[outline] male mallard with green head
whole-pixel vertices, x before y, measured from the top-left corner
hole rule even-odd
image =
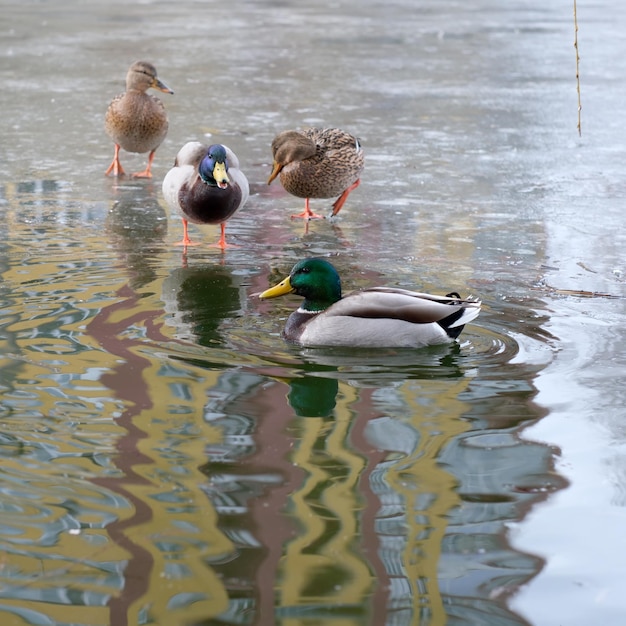
[[[457,293],[440,296],[387,287],[376,287],[353,292],[342,297],[340,278],[334,266],[324,259],[312,258],[298,262],[284,281],[258,295],[262,300],[290,293],[304,297],[304,301],[288,319],[282,335],[286,340],[308,347],[336,346],[378,348],[389,347],[415,348],[452,342],[459,336],[465,324],[475,319],[480,311],[481,301],[473,298],[461,299]]]
[[[166,136],[168,129],[168,121],[165,109],[160,99],[146,93],[148,89],[153,88],[163,92],[173,94],[173,91],[157,78],[157,72],[153,65],[144,61],[137,61],[130,66],[126,78],[126,91],[115,97],[111,102],[105,114],[105,131],[115,143],[114,159],[104,175],[120,176],[125,174],[119,159],[120,148],[133,153],[149,153],[146,170],[134,173],[133,177],[152,178],[151,168],[155,152]]]
[[[163,181],[162,187],[163,195],[170,208],[178,210],[183,218],[183,240],[176,245],[194,245],[188,235],[188,222],[199,224],[221,224],[221,234],[217,246],[224,249],[228,246],[225,239],[225,222],[247,201],[249,194],[249,186],[247,178],[239,168],[239,161],[234,152],[224,145],[218,144],[208,146],[198,142],[188,142],[181,148],[176,157],[174,167],[168,171]]]
[[[338,128],[308,128],[300,131],[289,130],[279,133],[272,142],[273,168],[268,181],[268,186],[278,175],[285,190],[292,195],[305,199],[305,209],[301,214],[291,216],[307,219],[321,218],[322,216],[312,212],[309,205],[310,198],[331,198],[339,196],[333,205],[331,217],[337,215],[351,191],[359,185],[361,173],[364,167],[364,157],[362,148],[357,138]]]

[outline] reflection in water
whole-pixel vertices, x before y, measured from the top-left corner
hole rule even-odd
[[[289,403],[298,417],[328,417],[332,416],[336,403],[336,398],[338,390],[338,381],[334,378],[329,378],[318,376],[304,376],[306,377],[293,379],[290,382],[290,390],[288,396]]]
[[[285,404],[280,385],[266,385],[261,377],[223,374],[215,387],[205,415],[207,420],[222,431],[221,444],[207,447],[209,459],[202,469],[207,476],[206,492],[218,514],[217,527],[233,544],[232,552],[210,562],[225,587],[229,604],[222,616],[225,623],[238,622],[245,615],[253,616],[253,623],[273,623],[275,612],[275,588],[278,583],[277,568],[282,557],[284,544],[295,535],[296,529],[289,517],[283,515],[290,494],[297,489],[303,478],[302,471],[290,463],[289,454],[294,441],[285,433],[293,415]],[[262,424],[254,417],[260,405],[270,410]]]
[[[326,365],[308,365],[302,376],[267,385],[263,376],[221,373],[204,416],[222,432],[221,444],[208,446],[209,461],[202,468],[208,479],[206,491],[218,515],[217,528],[231,539],[235,551],[212,562],[226,588],[231,603],[221,618],[225,624],[247,619],[256,624],[271,623],[289,614],[294,619],[343,619],[347,623],[444,623],[448,618],[474,615],[480,624],[525,624],[524,620],[506,610],[500,600],[535,572],[538,565],[533,558],[511,551],[504,539],[503,522],[514,513],[502,511],[500,499],[475,502],[456,486],[466,482],[468,466],[488,478],[489,493],[495,493],[493,480],[520,482],[522,476],[541,475],[549,460],[542,445],[524,449],[525,467],[509,463],[479,447],[471,405],[460,399],[470,392],[475,361],[450,345],[448,353],[425,354],[423,363],[408,379],[400,364],[394,381],[387,365],[387,386],[372,383],[378,365],[345,353],[334,368],[331,355],[320,356]],[[482,449],[482,454],[468,461],[456,449]],[[525,497],[535,492],[503,501],[509,507],[525,506]],[[528,392],[519,396],[520,410],[527,412]],[[431,359],[449,364],[440,368],[428,365]],[[338,376],[341,367],[351,370],[347,376]],[[510,415],[512,426],[521,415]]]
[[[186,455],[175,453],[186,438],[197,436],[192,412],[187,423],[171,419],[186,412],[179,406],[160,406],[155,402],[164,379],[172,381],[181,374],[141,355],[147,339],[153,345],[166,344],[170,339],[161,333],[162,309],[140,306],[142,295],[130,285],[141,287],[153,279],[148,262],[154,244],[159,244],[164,232],[162,225],[164,213],[151,195],[136,194],[131,191],[123,202],[118,200],[110,213],[109,230],[130,276],[130,282],[116,292],[120,300],[101,309],[88,326],[88,331],[108,353],[119,357],[119,363],[100,380],[118,398],[123,399],[125,408],[115,422],[127,433],[117,441],[119,476],[95,479],[97,483],[128,499],[133,507],[134,515],[111,522],[107,528],[111,541],[128,553],[123,590],[109,601],[110,623],[118,625],[137,623],[137,602],[146,600],[152,581],[164,578],[169,581],[168,591],[139,609],[158,622],[173,611],[183,611],[189,616],[221,612],[212,605],[223,604],[221,585],[206,574],[202,555],[207,559],[216,550],[221,559],[228,538],[214,531],[210,514],[197,519],[197,507],[204,509],[204,497],[197,484],[195,467],[189,465]],[[172,298],[184,321],[201,340],[215,341],[220,320],[231,311],[225,305],[227,274],[221,269],[217,275],[200,271],[182,268],[173,272],[163,285],[163,293]],[[149,437],[154,438],[156,428],[166,449],[141,444]],[[200,321],[206,301],[209,303],[206,326]],[[143,329],[134,339],[128,336],[129,328]],[[197,550],[190,559],[188,548],[191,544]],[[206,284],[219,287],[205,290]],[[209,306],[221,302],[221,307]]]
[[[118,255],[120,265],[129,274],[129,286],[134,289],[140,288],[154,280],[156,276],[156,254],[162,250],[167,233],[167,217],[165,211],[158,201],[158,186],[150,180],[143,184],[115,187],[113,191],[114,201],[107,215],[105,225],[108,237]]]
[[[6,312],[0,326],[9,355],[3,362],[3,474],[0,486],[5,504],[0,516],[5,537],[4,599],[16,613],[28,602],[32,623],[64,619],[51,605],[89,608],[92,623],[173,623],[214,623],[342,620],[345,624],[439,623],[472,615],[477,623],[524,624],[523,620],[506,609],[503,600],[541,567],[541,560],[509,549],[503,524],[519,517],[531,503],[563,485],[550,470],[551,456],[544,446],[518,444],[513,429],[538,416],[532,405],[534,367],[501,367],[516,357],[516,342],[487,328],[473,330],[465,343],[414,351],[307,350],[275,355],[261,341],[244,338],[245,350],[231,331],[250,306],[246,293],[249,271],[229,262],[162,269],[163,214],[149,184],[115,189],[116,199],[106,218],[110,257],[77,258],[73,249],[26,267],[7,256],[3,277],[11,288],[2,293]],[[102,296],[101,266],[123,266],[122,282]],[[173,345],[194,352],[194,359],[168,359],[161,351]],[[42,243],[54,250],[59,241],[49,230]],[[23,464],[25,460],[40,473],[35,481]],[[516,326],[506,313],[496,326]],[[38,569],[42,561],[51,563],[43,576]],[[19,306],[32,299],[37,309]],[[96,238],[81,243],[95,248]]]
[[[106,604],[123,584],[124,551],[107,544],[107,524],[130,510],[129,501],[90,480],[106,465],[115,443],[115,434],[98,424],[120,414],[122,402],[103,393],[95,382],[111,363],[105,354],[93,354],[82,362],[81,356],[91,350],[81,330],[92,309],[95,289],[89,280],[77,285],[76,275],[88,277],[98,272],[103,259],[76,254],[71,227],[79,220],[90,216],[91,207],[57,206],[66,185],[31,183],[4,189],[9,201],[8,218],[11,224],[9,245],[2,249],[3,282],[9,287],[2,297],[1,331],[7,348],[0,369],[3,440],[0,525],[2,529],[2,584],[3,612],[22,617],[20,623],[63,623],[69,605],[83,608],[84,618],[104,623],[107,619]]]
[[[221,265],[196,265],[174,269],[164,282],[162,295],[166,312],[171,316],[168,322],[176,327],[178,339],[208,347],[219,347],[224,345],[225,339],[220,330],[223,321],[240,313],[246,306],[247,296],[243,288],[243,279],[229,268]]]
[[[155,341],[166,340],[159,332],[155,321],[161,315],[159,310],[149,311],[139,317],[135,309],[139,296],[128,285],[118,290],[119,301],[101,309],[87,326],[87,331],[107,353],[118,357],[120,363],[101,376],[100,382],[113,392],[114,396],[123,402],[124,408],[115,422],[126,432],[116,442],[117,455],[113,461],[120,471],[118,476],[93,478],[93,482],[117,494],[128,502],[133,511],[132,515],[116,519],[108,524],[107,531],[112,543],[122,549],[129,555],[124,570],[123,592],[114,596],[108,602],[111,624],[127,625],[132,604],[144,596],[149,586],[149,577],[145,575],[154,569],[154,558],[150,551],[129,537],[128,530],[146,525],[153,518],[153,508],[128,486],[147,486],[151,483],[134,469],[137,465],[146,466],[154,462],[150,457],[141,453],[139,443],[148,435],[135,423],[135,418],[154,407],[153,395],[145,378],[145,370],[151,367],[150,360],[135,353],[135,349],[143,343],[124,338],[125,331],[132,325],[145,327],[148,337]]]

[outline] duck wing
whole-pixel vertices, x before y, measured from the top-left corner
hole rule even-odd
[[[325,311],[325,315],[377,319],[396,319],[415,324],[440,323],[445,329],[465,324],[475,318],[480,311],[480,301],[471,298],[463,299],[452,296],[441,296],[393,288],[377,287],[348,294]]]
[[[225,148],[229,165],[228,175],[231,179],[232,184],[238,186],[241,191],[241,199],[239,203],[239,207],[242,207],[246,202],[249,196],[249,183],[245,174],[241,171],[238,157],[236,155],[228,146],[222,144]]]
[[[204,155],[209,147],[201,143],[193,141],[185,144],[177,153],[173,167],[167,172],[162,184],[162,190],[164,198],[169,206],[182,211],[179,200],[179,196],[180,190],[184,187],[190,187],[195,181],[198,176],[198,166]]]

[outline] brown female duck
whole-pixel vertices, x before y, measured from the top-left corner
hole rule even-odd
[[[305,198],[305,208],[303,212],[292,216],[310,219],[323,217],[312,212],[309,205],[310,198],[330,198],[339,196],[333,205],[331,217],[336,216],[345,202],[350,192],[360,184],[360,176],[364,166],[364,157],[362,148],[357,138],[338,128],[308,128],[300,131],[289,130],[279,133],[272,141],[273,169],[268,181],[269,185],[278,175],[285,190],[294,196]]]
[[[115,143],[114,159],[104,175],[120,176],[125,174],[119,160],[120,147],[129,152],[142,153],[149,152],[148,162],[145,170],[133,174],[133,177],[151,178],[151,168],[155,152],[166,136],[168,129],[168,121],[164,106],[159,99],[146,93],[149,88],[157,89],[163,92],[173,94],[174,92],[157,78],[157,72],[153,65],[144,61],[137,61],[130,66],[126,78],[126,91],[118,95],[111,102],[105,114],[105,131]]]

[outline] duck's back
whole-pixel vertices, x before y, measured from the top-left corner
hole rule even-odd
[[[167,135],[168,127],[168,120],[164,105],[155,96],[137,91],[129,91],[116,97],[111,103],[106,113],[105,120],[105,128],[108,135],[127,152],[143,153],[157,149]]]
[[[367,289],[349,294],[317,315],[299,309],[290,316],[285,328],[284,335],[286,339],[308,346],[397,347],[417,348],[451,342],[461,331],[464,324],[474,319],[480,311],[480,302],[461,302],[449,297],[440,297],[399,289],[382,287]]]
[[[363,152],[357,139],[343,130],[334,128],[325,129],[315,128],[310,128],[300,131],[306,136],[313,140],[316,145],[316,154],[311,158],[291,163],[285,166],[281,173],[281,183],[288,192],[298,197],[329,198],[339,196],[360,177],[364,166]]]

